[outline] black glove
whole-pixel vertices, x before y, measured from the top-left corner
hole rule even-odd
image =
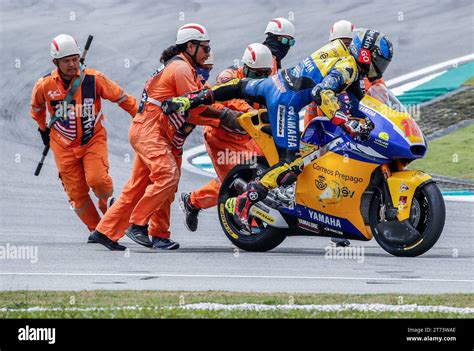
[[[228,108],[224,108],[226,109],[223,109],[220,116],[221,124],[233,130],[240,131],[245,131],[240,125],[237,119],[241,114],[242,116],[242,112],[235,111]]]
[[[41,136],[43,143],[45,146],[49,145],[50,141],[50,128],[47,127],[43,132],[39,127],[38,130]]]
[[[359,127],[359,139],[363,141],[369,140],[370,138],[370,133],[373,129],[374,128],[373,124],[366,123],[364,124],[360,124]]]

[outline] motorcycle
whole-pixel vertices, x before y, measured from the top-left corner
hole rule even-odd
[[[301,134],[300,150],[305,166],[294,184],[270,190],[266,199],[253,205],[249,212],[250,229],[241,228],[225,208],[225,200],[245,192],[248,183],[261,177],[267,168],[278,162],[278,154],[273,139],[266,110],[251,111],[240,116],[237,120],[259,146],[265,156],[235,166],[222,182],[218,202],[219,220],[224,232],[233,244],[244,250],[261,252],[274,249],[289,236],[301,235],[335,237],[366,241],[374,238],[385,251],[395,256],[414,257],[425,253],[436,243],[442,233],[445,221],[445,205],[440,190],[430,175],[418,170],[406,169],[413,160],[424,158],[427,148],[427,142],[416,122],[395,96],[383,85],[378,84],[371,87],[365,96],[357,103],[355,116],[367,129],[367,140],[354,139],[324,117],[313,119]]]

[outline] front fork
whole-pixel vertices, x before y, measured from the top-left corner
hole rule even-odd
[[[380,190],[381,194],[381,201],[382,207],[380,215],[383,219],[390,221],[390,220],[394,220],[397,218],[398,210],[394,205],[392,199],[389,188],[388,182],[388,178],[390,178],[392,174],[389,164],[383,164],[380,168],[383,177],[382,186]],[[395,164],[397,171],[402,171],[405,169],[405,165],[401,161],[397,160]]]

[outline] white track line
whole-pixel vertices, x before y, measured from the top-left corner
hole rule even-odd
[[[445,195],[447,196],[443,196],[445,201],[456,202],[474,202],[474,196],[472,195],[461,196],[453,195]]]
[[[0,312],[32,313],[43,312],[96,312],[119,311],[150,311],[171,310],[180,309],[196,311],[223,311],[295,311],[293,310],[328,312],[357,311],[364,312],[416,312],[427,313],[431,312],[465,314],[474,314],[474,308],[464,307],[463,308],[446,306],[426,306],[413,304],[409,305],[368,304],[336,304],[314,305],[297,305],[293,304],[281,305],[251,304],[246,303],[238,304],[197,303],[196,303],[192,304],[162,307],[152,306],[146,307],[138,306],[89,307],[82,308],[76,307],[40,307],[18,308],[0,308]]]
[[[205,145],[199,145],[183,152],[182,163],[182,168],[189,172],[205,176],[215,178],[215,173],[214,175],[211,173],[203,170],[197,167],[191,163],[191,160],[198,154],[207,151]]]
[[[319,276],[288,276],[254,275],[239,275],[217,274],[170,274],[152,273],[148,274],[144,273],[93,273],[39,272],[0,272],[0,276],[68,276],[91,277],[97,277],[101,276],[110,277],[152,277],[175,278],[212,278],[235,279],[266,279],[289,280],[339,280],[382,281],[401,281],[424,282],[430,282],[437,283],[441,282],[464,283],[474,283],[474,280],[470,279],[454,279],[432,278],[400,278],[378,277],[341,277]]]
[[[411,90],[419,86],[424,83],[429,81],[447,72],[446,70],[440,72],[429,75],[417,80],[406,83],[395,88],[390,89],[395,96],[399,96],[410,90]]]
[[[420,69],[398,77],[391,79],[386,82],[387,86],[391,88],[393,86],[407,81],[412,80],[418,77],[436,72],[436,71],[445,69],[451,67],[474,60],[474,53],[472,53],[467,55],[446,61],[433,65]]]

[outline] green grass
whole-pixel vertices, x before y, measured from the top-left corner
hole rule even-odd
[[[0,318],[472,318],[474,315],[463,315],[454,313],[388,312],[363,312],[355,311],[333,312],[303,311],[294,310],[288,311],[227,311],[185,310],[178,307],[183,304],[206,302],[226,304],[253,303],[271,305],[290,304],[320,304],[379,303],[395,305],[399,304],[440,305],[456,307],[474,307],[474,294],[414,295],[379,294],[375,295],[313,294],[261,294],[218,292],[171,292],[149,291],[91,291],[69,292],[11,291],[9,292],[0,292],[0,308],[6,308],[15,309],[33,307],[66,308],[110,307],[129,306],[141,306],[143,310],[87,311],[70,311],[20,312],[14,311],[0,312]]]
[[[410,165],[410,169],[418,169],[430,174],[434,174],[461,178],[474,181],[474,152],[472,152],[474,148],[474,124],[429,142],[427,153],[423,159],[415,161]]]
[[[474,86],[474,77],[472,77],[470,78],[462,84],[465,86]]]

